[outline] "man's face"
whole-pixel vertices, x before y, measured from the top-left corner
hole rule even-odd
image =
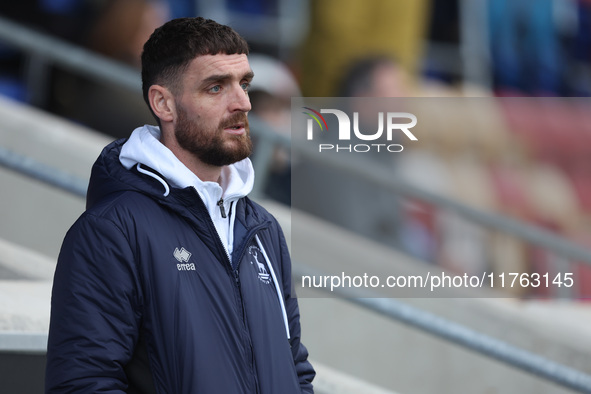
[[[215,166],[224,166],[241,160],[249,156],[252,150],[247,114],[251,107],[247,91],[250,82],[253,76],[246,55],[234,55],[219,54],[200,56],[192,61],[183,75],[180,90],[175,99],[177,114],[174,124],[175,136],[180,147],[191,153],[204,164]]]

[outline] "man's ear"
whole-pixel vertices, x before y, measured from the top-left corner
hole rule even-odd
[[[149,103],[155,115],[163,122],[172,122],[176,115],[176,111],[174,97],[170,90],[160,85],[151,85],[148,94]]]

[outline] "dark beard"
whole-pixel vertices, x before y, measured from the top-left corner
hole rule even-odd
[[[248,157],[252,152],[252,143],[250,136],[248,120],[246,114],[242,112],[234,114],[227,119],[221,122],[215,130],[206,130],[196,122],[189,119],[185,110],[178,105],[178,117],[177,124],[175,128],[175,136],[180,146],[184,149],[192,153],[202,162],[206,164],[219,167],[235,163]],[[237,123],[243,123],[246,132],[242,135],[226,135],[223,129]]]

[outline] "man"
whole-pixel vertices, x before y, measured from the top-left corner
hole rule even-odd
[[[46,392],[237,393],[287,394],[312,392],[313,369],[307,360],[307,351],[300,341],[299,309],[292,290],[290,258],[279,224],[267,211],[246,197],[253,185],[254,175],[248,156],[251,152],[247,114],[251,108],[247,92],[253,75],[247,59],[248,44],[230,28],[202,18],[174,19],[156,30],[145,45],[142,57],[143,94],[160,127],[146,126],[136,129],[128,140],[116,141],[105,148],[93,167],[87,200],[87,210],[65,236],[54,280],[46,378]]]

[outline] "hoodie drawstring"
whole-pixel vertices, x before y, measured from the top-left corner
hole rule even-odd
[[[170,190],[168,185],[164,179],[163,179],[159,176],[147,170],[141,168],[141,167],[140,163],[137,163],[137,171],[141,173],[149,176],[157,180],[164,186],[165,190],[165,192],[163,196],[166,197],[169,195]]]
[[[274,282],[277,295],[278,296],[282,311],[284,323],[288,341],[290,338],[290,334],[288,321],[282,293],[276,276],[273,267],[261,242],[258,236],[259,235],[255,235],[256,242],[261,250],[270,273]]]

